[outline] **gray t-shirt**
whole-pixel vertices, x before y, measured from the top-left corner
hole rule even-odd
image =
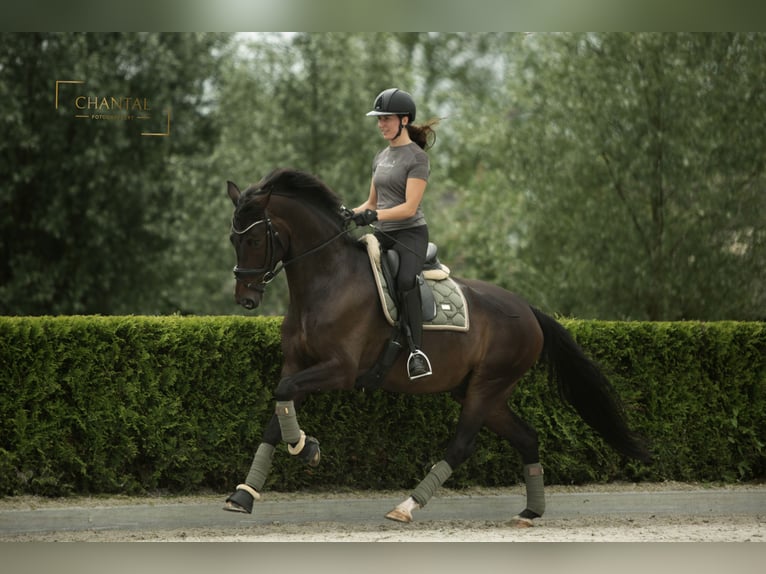
[[[406,198],[406,184],[408,178],[422,179],[427,181],[430,173],[429,159],[427,154],[415,142],[402,146],[388,147],[379,152],[375,157],[372,164],[373,174],[372,178],[377,196],[377,210],[386,209],[404,203]],[[392,231],[425,225],[426,221],[421,206],[418,206],[416,214],[409,219],[398,221],[374,222],[375,227],[384,231]]]

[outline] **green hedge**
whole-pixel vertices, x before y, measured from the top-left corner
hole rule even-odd
[[[278,343],[280,321],[231,318],[62,317],[58,318],[4,318],[0,320],[0,389],[0,494],[29,493],[53,494],[115,492],[135,493],[155,489],[182,491],[208,485],[220,488],[243,472],[244,457],[239,455],[259,439],[259,427],[268,411],[273,381],[278,379],[280,357]]]
[[[203,317],[56,317],[24,318],[0,317],[0,495],[94,493],[188,492],[203,489],[226,491],[244,479],[264,425],[273,409],[272,391],[280,377],[279,318]],[[534,369],[522,382],[511,400],[513,408],[539,431],[547,482],[560,484],[622,480],[662,481],[667,480],[733,481],[763,478],[766,473],[766,329],[763,323],[634,323],[564,320],[564,325],[608,374],[623,399],[631,424],[651,441],[657,462],[650,466],[624,460],[601,441],[550,390],[543,367]],[[412,396],[369,391],[312,395],[300,415],[301,427],[321,440],[323,460],[314,470],[289,457],[281,445],[267,488],[280,490],[307,488],[410,488],[421,479],[427,467],[440,458],[458,417],[458,407],[446,395]],[[476,454],[451,477],[448,487],[512,485],[520,481],[521,462],[516,452],[485,430],[481,433]]]

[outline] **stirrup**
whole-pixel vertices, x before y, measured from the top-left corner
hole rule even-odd
[[[427,356],[421,350],[417,349],[410,353],[407,362],[407,367],[408,377],[412,380],[432,375],[432,368],[429,360]],[[411,361],[416,357],[421,357],[425,361],[426,367],[426,372],[413,375],[411,371]]]

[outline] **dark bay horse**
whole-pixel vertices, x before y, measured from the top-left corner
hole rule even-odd
[[[235,299],[249,310],[258,307],[266,285],[279,271],[285,271],[291,300],[282,325],[283,368],[275,393],[276,405],[245,480],[227,500],[224,509],[250,513],[270,471],[273,453],[280,440],[287,443],[288,451],[311,466],[320,463],[319,442],[301,429],[295,411],[310,392],[354,389],[357,378],[376,364],[392,333],[379,304],[368,255],[348,232],[339,197],[318,179],[301,171],[278,169],[242,193],[231,181],[227,191],[235,206],[230,237],[237,255]],[[398,357],[381,384],[383,390],[400,393],[426,393],[449,392],[461,405],[459,420],[443,459],[433,466],[409,497],[385,516],[401,522],[411,522],[413,510],[423,507],[459,464],[471,455],[478,432],[485,426],[508,442],[520,453],[524,466],[527,506],[514,518],[519,526],[528,526],[545,511],[542,467],[539,460],[537,433],[509,408],[508,400],[522,376],[540,360],[546,360],[561,395],[608,444],[624,455],[646,462],[651,459],[642,439],[629,429],[610,383],[558,322],[502,288],[477,280],[455,279],[465,296],[470,314],[470,329],[466,332],[425,330],[422,344],[432,363],[433,375],[413,382],[407,378],[404,353]]]

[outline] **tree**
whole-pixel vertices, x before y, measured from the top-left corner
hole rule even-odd
[[[763,318],[765,259],[763,127],[765,66],[764,34],[521,34],[333,33],[236,35],[184,34],[9,34],[0,36],[0,91],[5,103],[0,125],[7,137],[0,141],[0,313],[234,313],[228,225],[232,207],[224,192],[226,179],[247,186],[277,167],[293,167],[316,173],[350,205],[361,203],[368,193],[371,159],[382,143],[367,112],[374,96],[385,87],[400,86],[416,95],[419,120],[442,116],[431,158],[432,172],[425,200],[432,239],[440,244],[440,255],[456,275],[479,277],[524,294],[534,304],[573,316],[623,319]],[[87,79],[87,94],[133,94],[172,107],[172,136],[143,138],[133,122],[84,121],[52,105],[57,80]],[[284,313],[287,291],[281,276],[270,290],[261,313]],[[60,95],[69,99],[79,88],[65,84]]]
[[[225,42],[221,36],[200,34],[5,34],[0,37],[0,91],[6,110],[0,119],[5,137],[0,142],[0,283],[0,314],[118,313],[165,313],[183,309],[176,284],[183,262],[168,257],[194,217],[178,209],[189,189],[172,171],[174,156],[199,153],[215,140],[216,127],[206,114],[206,85],[215,74],[215,48]],[[145,137],[134,120],[100,120],[92,118],[112,110],[112,98],[130,97],[172,110],[170,137]],[[98,109],[83,110],[91,118],[75,118],[74,98],[78,93],[99,103]],[[163,110],[156,111],[159,121],[149,133],[160,133],[165,126]],[[80,85],[56,85],[58,80],[86,82]],[[57,96],[62,104],[57,110],[53,102]]]
[[[505,283],[522,287],[526,295],[568,315],[618,319],[763,319],[764,297],[763,277],[766,267],[763,133],[766,127],[766,96],[760,88],[766,78],[766,36],[759,34],[557,34],[527,38],[519,72],[508,79],[504,120],[492,132],[492,146],[502,152],[489,155],[491,171],[508,174],[509,186],[520,203],[514,226],[522,238],[514,255],[521,264]]]

